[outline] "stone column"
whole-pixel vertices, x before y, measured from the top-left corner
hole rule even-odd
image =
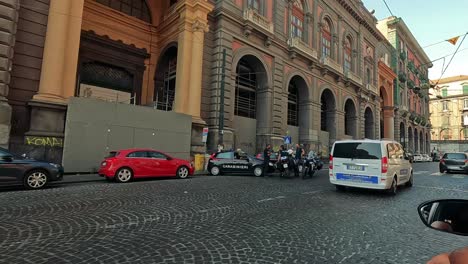
[[[335,136],[337,140],[343,139],[343,137],[345,134],[345,129],[344,125],[345,121],[345,113],[346,112],[337,110],[335,116],[335,120],[336,128],[335,126],[336,134]]]
[[[204,33],[207,28],[207,15],[213,9],[213,5],[206,0],[188,0],[177,3],[176,10],[180,15],[179,25],[178,48],[177,59],[178,57],[175,94],[174,111],[192,115],[194,119],[200,122],[201,92],[203,56]]]
[[[257,135],[256,139],[256,147],[257,151],[262,150],[267,143],[271,143],[273,134],[272,133],[272,108],[273,96],[273,89],[266,85],[262,87],[258,87],[257,94],[257,126],[256,131]],[[285,110],[287,112],[287,106]]]
[[[0,29],[2,33],[0,37],[1,40],[0,45],[0,147],[8,148],[10,135],[12,109],[8,102],[7,98],[9,90],[10,77],[11,77],[10,73],[11,69],[13,54],[13,49],[15,42],[15,36],[17,27],[19,4],[19,0],[8,1],[0,0],[0,11],[3,15],[2,23],[0,25]]]
[[[313,128],[313,119],[314,103],[310,100],[299,101],[299,142],[305,144],[310,144],[314,143],[318,140],[318,136],[313,134],[312,132]]]
[[[384,107],[383,111],[384,121],[383,119],[384,125],[384,137],[394,139],[395,132],[394,131],[394,108],[392,107]]]
[[[196,123],[206,123],[201,120],[200,116],[201,110],[202,78],[203,60],[204,34],[208,29],[207,24],[201,21],[197,20],[192,26],[193,31],[192,54],[190,69],[190,80],[189,93],[190,97],[188,103],[189,112]]]
[[[82,16],[84,1],[85,0],[51,0],[49,13],[42,65],[39,89],[38,93],[33,97],[33,101],[49,102],[53,102],[61,104],[66,103],[66,99],[75,93],[79,46],[80,42]]]

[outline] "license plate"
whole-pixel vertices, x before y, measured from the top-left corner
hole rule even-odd
[[[285,168],[288,168],[288,164],[283,164],[284,169]]]
[[[315,163],[313,162],[308,163],[311,164],[311,165]]]
[[[347,165],[347,169],[349,170],[364,171],[364,166],[354,165]]]
[[[378,184],[378,178],[379,177],[375,176],[355,175],[339,173],[336,174],[336,179],[338,180],[345,181],[363,183],[367,183]]]

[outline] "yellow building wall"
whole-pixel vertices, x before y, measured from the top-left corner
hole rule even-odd
[[[92,0],[85,0],[83,13],[82,30],[87,31],[94,31],[97,35],[106,36],[113,40],[120,41],[128,45],[133,45],[138,48],[145,48],[151,57],[145,61],[146,68],[143,79],[141,103],[146,104],[152,102],[154,95],[154,78],[158,60],[162,50],[169,44],[177,41],[178,31],[178,27],[175,23],[170,24],[168,20],[162,20],[163,16],[163,10],[167,10],[169,6],[163,6],[166,1],[151,1],[150,9],[151,8],[153,24],[149,24],[143,21],[119,12],[106,6],[100,4]],[[157,28],[155,25],[160,24]]]
[[[430,103],[431,121],[432,127],[431,140],[445,140],[446,138],[442,135],[444,135],[448,132],[449,137],[447,139],[450,140],[464,140],[463,128],[462,124],[463,120],[464,102],[465,97],[458,97],[454,98],[450,98],[438,100],[432,100]],[[447,102],[447,111],[443,107],[444,101]]]

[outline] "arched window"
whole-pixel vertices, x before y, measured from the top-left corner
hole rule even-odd
[[[255,119],[256,117],[256,96],[257,78],[255,71],[249,64],[245,59],[241,59],[238,64],[236,71],[236,96],[235,111],[235,115]]]
[[[248,0],[247,4],[248,8],[254,10],[258,13],[261,14],[260,9],[260,0]]]
[[[300,0],[295,0],[293,3],[293,7],[291,19],[291,36],[293,37],[297,37],[301,39],[303,38],[304,34],[303,35],[304,29],[304,15],[302,1]]]
[[[125,14],[139,19],[148,23],[151,23],[151,17],[150,10],[145,0],[94,0],[97,2],[104,5],[116,10]]]
[[[297,82],[292,81],[289,83],[288,90],[288,117],[287,121],[288,125],[294,126],[298,126],[298,115],[299,111],[298,106],[298,89],[296,83]]]
[[[331,33],[331,24],[329,20],[328,19],[324,19],[322,30],[322,57],[330,57],[331,55],[331,42],[332,38]]]
[[[351,39],[348,37],[345,38],[344,49],[344,68],[345,72],[350,72],[352,69],[352,52]]]

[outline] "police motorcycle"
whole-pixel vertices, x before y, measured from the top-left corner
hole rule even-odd
[[[296,165],[294,161],[293,155],[293,151],[294,150],[290,149],[287,151],[281,151],[283,152],[277,165],[277,169],[278,169],[280,173],[280,177],[286,177],[288,178],[292,176],[290,175],[294,175],[295,167]]]
[[[313,151],[309,152],[308,156],[304,158],[303,162],[303,166],[302,177],[304,179],[307,177],[312,177],[318,169],[317,166],[317,159],[314,153],[312,152]]]

